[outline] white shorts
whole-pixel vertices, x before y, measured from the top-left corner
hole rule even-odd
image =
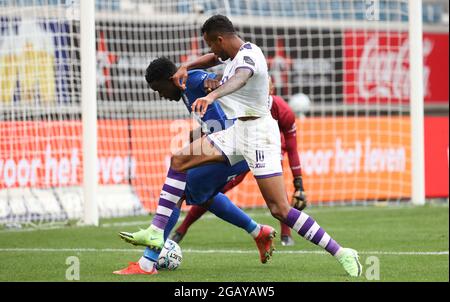
[[[233,165],[240,161],[245,160],[256,178],[265,178],[282,175],[281,154],[281,148],[280,133],[278,124],[270,115],[253,120],[243,121],[237,119],[233,126],[225,130],[208,135],[207,137],[214,146],[223,153],[230,165]]]

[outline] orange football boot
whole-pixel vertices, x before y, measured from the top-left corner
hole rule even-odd
[[[141,275],[139,274],[146,275],[151,275],[158,274],[158,272],[156,268],[152,268],[154,269],[150,272],[145,271],[141,269],[138,262],[130,262],[128,267],[125,268],[121,270],[115,271],[112,273],[119,275]]]
[[[273,240],[276,236],[276,231],[272,227],[265,225],[261,225],[261,228],[259,233],[255,240],[257,246],[260,254],[260,259],[263,264],[268,262],[267,261],[272,257],[272,254],[275,249]]]

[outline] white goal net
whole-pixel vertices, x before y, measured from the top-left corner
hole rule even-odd
[[[168,102],[149,89],[144,78],[146,66],[154,59],[165,55],[177,64],[209,52],[200,34],[200,27],[209,16],[219,13],[229,16],[242,38],[260,46],[265,54],[277,94],[283,97],[297,114],[298,146],[306,191],[311,204],[361,203],[383,200],[410,200],[412,188],[411,177],[411,123],[409,115],[410,74],[409,69],[408,1],[324,0],[316,1],[296,0],[96,0],[96,15],[98,160],[97,169],[99,182],[98,201],[100,217],[135,215],[155,210],[168,165],[173,138],[191,126],[189,116],[182,102]],[[83,210],[82,179],[82,148],[80,50],[80,21],[79,0],[0,0],[0,223],[68,220],[81,218]],[[423,17],[427,31],[424,36],[424,56],[431,56],[441,28],[445,1],[425,1]],[[265,205],[252,178],[248,175],[246,180],[228,195],[241,207],[257,207]],[[285,174],[288,191],[292,192],[292,176],[285,158]],[[425,99],[429,98],[430,72],[425,65]]]

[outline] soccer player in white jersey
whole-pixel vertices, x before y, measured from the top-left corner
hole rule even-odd
[[[237,34],[231,21],[226,16],[216,15],[208,19],[201,29],[203,38],[213,52],[181,66],[172,78],[175,84],[184,90],[189,70],[210,68],[219,64],[226,64],[220,87],[194,102],[192,106],[193,111],[203,115],[210,104],[217,100],[228,117],[236,120],[233,126],[202,138],[172,156],[167,182],[171,182],[171,178],[176,177],[178,184],[185,183],[187,169],[213,162],[227,162],[232,165],[244,158],[253,174],[263,197],[272,215],[293,229],[304,238],[323,248],[339,261],[350,276],[361,276],[362,268],[355,250],[342,247],[321,228],[315,220],[307,214],[292,207],[288,202],[280,159],[281,154],[279,126],[272,117],[269,107],[269,80],[267,63],[263,53],[259,47],[254,44],[243,41]],[[160,221],[155,220],[148,229],[147,246],[159,249],[163,246],[163,232]],[[160,210],[166,215],[171,210],[166,208]],[[163,199],[167,194],[163,188],[161,195]],[[158,209],[155,217],[159,216]]]

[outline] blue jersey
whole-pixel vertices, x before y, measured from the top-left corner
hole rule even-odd
[[[215,79],[216,74],[207,72],[202,70],[190,70],[188,73],[188,78],[186,82],[186,89],[183,95],[183,100],[189,112],[193,112],[191,107],[197,98],[207,96],[204,87],[204,81],[207,79]],[[208,134],[226,129],[233,124],[233,120],[228,120],[226,115],[218,103],[216,101],[209,105],[206,112],[202,118],[198,120],[202,127],[204,133]]]
[[[188,170],[187,175],[186,187],[185,191],[187,204],[201,204],[206,202],[219,193],[220,193],[224,186],[235,177],[243,173],[247,173],[249,169],[245,160],[231,166],[225,163],[217,163],[209,164],[194,168]],[[204,85],[204,81],[208,78],[214,78],[217,76],[213,73],[209,73],[202,70],[192,70],[188,72],[188,78],[186,84],[186,89],[183,95],[183,100],[190,113],[191,107],[197,98],[206,96]],[[234,121],[228,120],[223,110],[217,102],[213,102],[208,108],[206,113],[201,120],[203,129],[207,128],[206,133],[210,133],[220,131],[232,125]],[[217,122],[221,123],[219,128]]]

